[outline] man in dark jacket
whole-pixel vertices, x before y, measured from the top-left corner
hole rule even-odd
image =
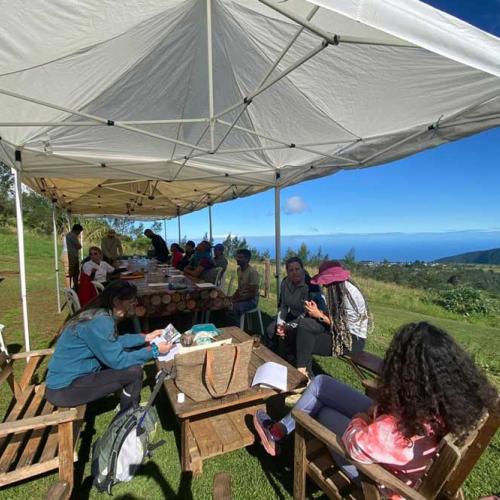
[[[150,229],[146,229],[144,232],[145,236],[150,239],[155,251],[155,256],[158,261],[162,263],[167,263],[169,259],[169,251],[166,243],[164,239],[160,235],[156,234]]]

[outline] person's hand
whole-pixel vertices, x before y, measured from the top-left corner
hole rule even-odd
[[[316,303],[312,300],[308,301],[304,301],[304,308],[306,313],[311,317],[316,319],[322,316],[323,313],[320,311]]]
[[[284,324],[280,324],[282,325],[277,325],[276,330],[276,335],[280,337],[284,337],[286,334],[286,328]]]
[[[162,355],[166,354],[172,349],[173,345],[173,344],[165,342],[162,342],[157,344],[159,352]]]
[[[164,330],[162,329],[158,329],[145,335],[145,340],[146,342],[150,342],[154,339],[163,335],[164,335]]]

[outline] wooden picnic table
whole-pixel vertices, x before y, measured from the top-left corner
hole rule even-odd
[[[137,287],[138,291],[137,298],[137,304],[135,310],[136,314],[139,318],[150,317],[170,316],[177,313],[214,311],[226,309],[231,305],[231,301],[220,288],[214,286],[210,288],[199,288],[196,283],[205,283],[195,278],[187,278],[188,287],[184,289],[178,290],[168,288],[168,283],[161,284],[156,283],[151,287],[143,277],[142,279],[132,281]]]
[[[275,389],[256,387],[251,387],[243,392],[201,402],[195,402],[186,396],[184,403],[177,403],[177,396],[180,392],[173,379],[166,380],[164,385],[169,401],[180,424],[181,432],[180,451],[182,471],[190,471],[194,474],[202,474],[203,460],[251,445],[255,440],[252,419],[257,410],[266,408],[266,400],[279,395],[283,397],[299,387],[304,387],[307,381],[306,377],[291,365],[264,346],[253,348],[249,371],[249,383],[251,383],[257,368],[265,362],[272,361],[288,367],[287,393],[283,393]],[[237,327],[223,328],[218,340],[232,338],[234,343],[243,342],[252,338]],[[165,362],[156,361],[158,369],[172,369],[174,361]]]

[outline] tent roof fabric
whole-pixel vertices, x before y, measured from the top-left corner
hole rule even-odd
[[[122,0],[119,8],[110,0],[53,1],[34,14],[31,3],[16,0],[4,5],[0,41],[0,160],[20,169],[25,183],[75,213],[174,217],[222,201],[355,168],[362,168],[387,162],[500,125],[500,40],[416,0],[286,0]],[[21,150],[22,162],[16,165],[14,151]],[[18,24],[23,29],[7,30]]]

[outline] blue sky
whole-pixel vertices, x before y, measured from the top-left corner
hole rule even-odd
[[[306,234],[358,233],[444,231],[476,229],[487,230],[500,230],[500,127],[450,144],[444,145],[392,163],[362,170],[349,171],[284,189],[281,198],[283,235]],[[241,236],[274,235],[274,195],[272,190],[258,195],[216,205],[212,208],[214,237],[222,237],[230,232]],[[447,12],[500,37],[500,0],[426,0],[428,4]],[[181,218],[182,232],[190,237],[199,237],[208,231],[208,211],[204,210]],[[167,221],[168,241],[177,240],[177,221]]]

